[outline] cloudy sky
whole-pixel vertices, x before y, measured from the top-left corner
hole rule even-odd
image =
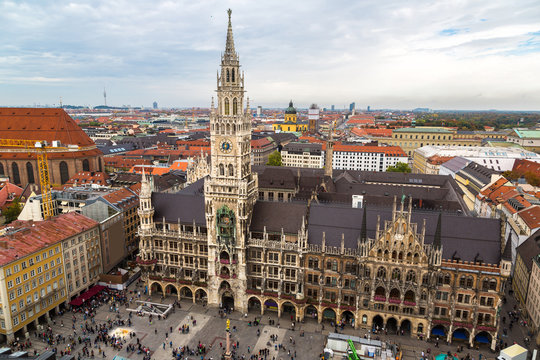
[[[540,110],[540,0],[414,0],[304,1],[256,0],[223,1],[99,0],[77,1],[45,0],[0,0],[0,106],[58,104],[61,96],[64,104],[103,105],[103,90],[105,86],[109,105],[151,106],[153,100],[166,107],[208,106],[216,86],[215,75],[225,43],[227,20],[226,8],[231,8],[236,46],[246,78],[246,88],[252,104],[273,107],[286,107],[290,98],[301,108],[313,103],[342,107],[354,101],[358,108],[399,108]]]

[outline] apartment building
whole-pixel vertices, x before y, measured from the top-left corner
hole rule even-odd
[[[395,166],[398,162],[407,163],[408,161],[407,155],[399,146],[373,146],[351,145],[337,143],[333,145],[332,168],[335,170],[352,170],[375,171],[385,171],[390,166]],[[326,165],[326,158],[325,156],[327,144],[323,144],[322,149],[322,156],[325,161],[324,167]]]
[[[290,143],[284,146],[281,152],[283,166],[292,167],[317,168],[322,168],[324,160],[322,153],[322,144],[318,143],[297,143]]]
[[[49,319],[50,315],[55,313],[65,306],[68,299],[63,255],[62,242],[67,240],[69,242],[90,231],[95,231],[97,223],[87,217],[74,213],[60,215],[49,220],[37,222],[29,221],[16,221],[0,230],[0,334],[3,341],[10,341],[17,337],[23,338],[27,333],[37,329],[38,324],[45,322]]]

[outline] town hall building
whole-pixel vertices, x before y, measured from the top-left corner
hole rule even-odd
[[[270,167],[251,167],[250,162],[251,122],[249,112],[249,99],[244,100],[244,74],[240,72],[239,56],[235,50],[230,11],[225,49],[217,82],[217,99],[212,101],[210,121],[211,147],[210,174],[176,193],[155,193],[150,178],[144,175],[140,193],[140,252],[137,260],[143,271],[142,277],[150,292],[234,309],[245,313],[255,311],[259,316],[270,310],[296,320],[342,323],[358,328],[400,331],[421,338],[435,337],[465,344],[487,344],[494,349],[499,320],[498,314],[506,280],[510,274],[511,254],[503,239],[500,220],[470,217],[459,199],[459,189],[450,177],[435,175],[403,174],[380,174],[370,172]]]

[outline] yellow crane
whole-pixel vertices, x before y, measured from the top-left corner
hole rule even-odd
[[[41,190],[42,196],[43,212],[44,220],[54,216],[54,209],[52,205],[52,199],[50,177],[48,163],[47,150],[52,149],[69,149],[64,146],[50,146],[45,141],[20,139],[0,139],[0,147],[15,147],[35,150],[37,155],[38,168]]]

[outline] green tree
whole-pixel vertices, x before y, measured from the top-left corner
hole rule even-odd
[[[6,210],[3,213],[5,220],[6,223],[10,223],[15,220],[16,220],[22,209],[20,205],[19,200],[16,200],[10,204]]]
[[[396,172],[411,173],[411,169],[407,163],[398,162],[395,166],[389,166],[386,171],[389,172]]]
[[[269,159],[266,165],[275,166],[282,166],[282,158],[280,152],[276,150],[277,151],[275,151],[269,155]]]

